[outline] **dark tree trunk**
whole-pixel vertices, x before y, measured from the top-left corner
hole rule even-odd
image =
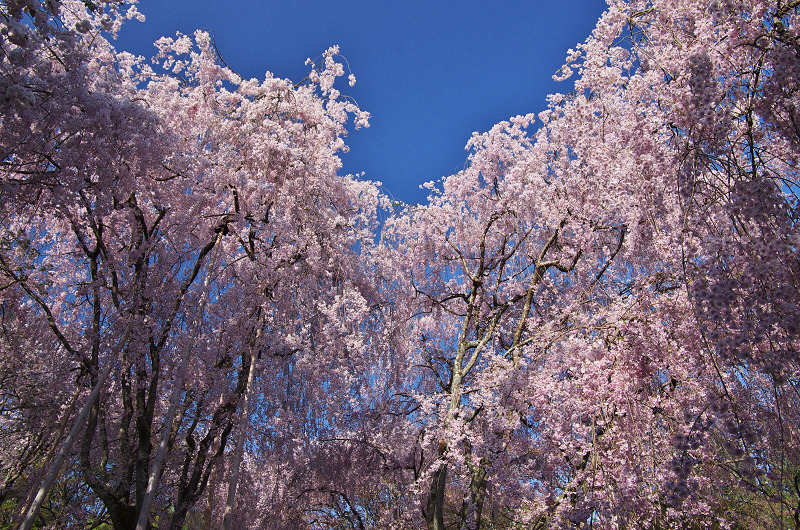
[[[485,466],[485,458],[481,462],[478,466],[471,466],[472,476],[470,485],[469,498],[465,498],[462,504],[459,528],[470,529],[480,530],[481,526],[482,511],[485,498],[487,482],[486,479],[487,472]]]
[[[427,505],[426,516],[428,530],[444,530],[443,512],[447,465],[444,464],[433,474],[430,494]]]

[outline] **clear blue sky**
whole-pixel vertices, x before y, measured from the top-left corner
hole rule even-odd
[[[361,0],[322,1],[318,0],[139,0],[138,9],[148,18],[144,24],[133,20],[124,26],[115,47],[151,58],[155,50],[152,43],[161,36],[174,36],[177,31],[188,34],[199,28],[213,29],[218,47],[226,62],[243,77],[263,78],[266,71],[297,81],[307,74],[306,58],[314,58],[336,43],[358,81],[352,89],[344,82],[339,88],[372,114],[371,127],[352,132],[346,140],[352,151],[343,157],[344,173],[365,173],[365,179],[379,180],[394,198],[408,203],[425,202],[426,193],[418,185],[454,173],[463,167],[466,157],[464,147],[473,131],[485,131],[497,122],[519,114],[545,110],[547,93],[571,91],[573,79],[557,84],[550,77],[563,63],[567,49],[586,39],[606,5],[604,0],[456,0],[388,2]]]

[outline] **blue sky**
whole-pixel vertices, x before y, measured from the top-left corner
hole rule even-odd
[[[344,81],[339,88],[372,114],[371,127],[352,132],[346,140],[352,151],[343,156],[344,173],[365,173],[364,178],[383,182],[385,190],[396,199],[409,203],[424,202],[427,192],[419,189],[420,184],[454,173],[463,167],[466,159],[465,145],[473,131],[483,131],[511,116],[545,110],[547,93],[571,91],[572,80],[556,84],[550,77],[563,63],[567,49],[586,39],[606,5],[604,0],[487,0],[386,2],[361,0],[324,1],[316,0],[140,0],[138,7],[148,20],[127,22],[114,46],[150,58],[154,53],[153,42],[161,36],[174,36],[176,32],[191,34],[197,28],[213,29],[217,46],[228,65],[245,77],[263,78],[266,71],[297,81],[307,74],[306,58],[315,58],[336,43],[358,81],[352,89]]]

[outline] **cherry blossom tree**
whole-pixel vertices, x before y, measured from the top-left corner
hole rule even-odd
[[[466,169],[432,184],[427,205],[390,207],[374,184],[339,174],[348,124],[367,125],[368,116],[336,88],[345,71],[334,47],[312,62],[305,81],[243,79],[222,62],[211,38],[203,32],[158,40],[155,64],[115,51],[106,39],[138,11],[117,1],[0,1],[0,120],[0,220],[0,517],[23,528],[111,525],[115,528],[638,528],[800,528],[800,418],[798,210],[799,2],[779,0],[611,0],[592,35],[568,55],[558,79],[577,78],[571,91],[550,96],[547,111],[512,118],[470,138]]]
[[[724,525],[750,517],[751,523],[797,526],[799,492],[796,487],[797,399],[797,223],[796,125],[797,3],[611,2],[592,36],[570,55],[559,76],[565,80],[577,67],[580,75],[570,95],[552,95],[538,132],[528,133],[535,116],[519,116],[471,139],[468,168],[435,185],[428,205],[408,209],[385,227],[390,288],[406,298],[406,366],[419,367],[414,376],[423,472],[415,482],[427,528],[477,527],[486,522],[547,527],[570,523],[608,527],[680,525],[689,520]]]
[[[357,346],[353,337],[363,303],[355,248],[373,238],[372,222],[379,197],[374,185],[338,175],[348,119],[366,126],[368,115],[340,94],[333,84],[344,72],[333,47],[311,66],[307,81],[297,84],[268,76],[264,81],[244,80],[221,64],[208,34],[160,40],[157,69],[128,54],[117,54],[102,35],[137,12],[89,2],[4,4],[3,194],[4,214],[2,259],[4,324],[4,372],[10,379],[3,405],[12,413],[3,449],[14,454],[3,471],[4,495],[15,497],[27,514],[23,527],[33,525],[54,479],[78,474],[82,491],[56,515],[63,524],[94,524],[107,520],[116,528],[148,528],[154,520],[179,529],[210,483],[231,482],[228,506],[233,507],[244,438],[249,436],[250,409],[241,414],[243,402],[273,398],[268,388],[256,392],[254,386],[270,379],[253,373],[291,356],[323,380],[336,381],[336,359]],[[27,511],[28,491],[49,468],[48,478]],[[25,16],[36,22],[32,27],[19,21]],[[232,437],[238,450],[228,451]]]

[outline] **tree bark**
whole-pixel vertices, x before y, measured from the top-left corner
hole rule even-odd
[[[469,495],[469,500],[465,499],[462,504],[459,528],[480,530],[481,526],[482,510],[485,498],[486,488],[487,483],[486,478],[487,472],[485,466],[486,460],[485,458],[476,466],[470,465],[472,473]],[[470,525],[470,520],[474,520],[474,525]]]
[[[433,474],[431,485],[431,491],[428,500],[426,514],[426,519],[428,530],[444,530],[444,524],[443,513],[447,468],[447,463],[443,463]]]

